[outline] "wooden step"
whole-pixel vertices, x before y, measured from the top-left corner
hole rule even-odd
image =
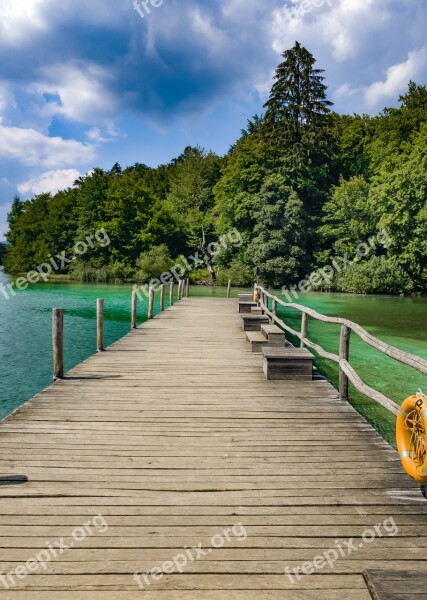
[[[306,349],[288,348],[282,348],[266,346],[262,348],[263,358],[263,370],[265,375],[268,380],[312,380],[313,376],[313,363],[314,357],[312,353]]]
[[[376,600],[417,600],[427,596],[427,570],[416,571],[407,570],[405,571],[397,570],[393,570],[367,569],[363,574],[372,597]]]
[[[251,312],[251,314],[258,314],[262,315],[263,314],[263,310],[259,307],[258,306],[256,307],[252,307]]]
[[[262,347],[268,345],[268,341],[261,332],[255,331],[248,331],[246,335],[247,341],[251,343],[252,352],[256,352],[260,353],[262,351]]]
[[[247,301],[252,302],[253,300],[253,294],[249,293],[241,293],[243,294],[238,294],[238,298],[239,302],[243,302]]]
[[[269,323],[269,319],[266,315],[248,314],[241,314],[242,322],[242,326],[244,331],[261,331],[261,326]]]
[[[272,325],[264,325],[261,327],[261,331],[265,338],[267,339],[270,346],[281,347],[285,347],[286,339],[285,332],[275,325],[271,324]]]
[[[254,306],[255,308],[258,306],[256,302],[250,301],[242,301],[244,302],[239,302],[238,307],[239,305],[239,313],[251,313],[251,310]]]

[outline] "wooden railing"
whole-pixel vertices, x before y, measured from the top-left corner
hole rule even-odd
[[[336,317],[328,317],[302,305],[286,302],[268,292],[264,287],[255,284],[255,288],[258,292],[260,299],[260,305],[264,312],[280,327],[299,339],[302,348],[308,347],[316,351],[319,356],[331,360],[339,365],[339,397],[344,400],[348,399],[349,380],[358,391],[375,401],[395,415],[399,412],[399,406],[392,400],[383,394],[364,383],[349,362],[350,343],[351,331],[365,342],[389,357],[399,362],[415,369],[422,373],[427,375],[427,360],[403,351],[385,343],[369,333],[359,325],[347,319]],[[307,337],[309,317],[325,323],[340,325],[341,329],[339,355],[327,351]],[[300,311],[302,315],[301,330],[297,331],[285,323],[277,314],[277,305]],[[272,300],[271,311],[269,305],[269,299]]]

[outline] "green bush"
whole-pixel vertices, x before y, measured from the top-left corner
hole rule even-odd
[[[175,263],[171,256],[168,248],[165,243],[160,245],[152,247],[147,251],[142,253],[136,263],[136,268],[137,270],[135,276],[136,281],[140,283],[148,283],[150,280],[158,278],[165,272],[169,272]]]
[[[336,277],[334,287],[339,291],[364,294],[389,294],[394,295],[411,293],[413,290],[413,285],[409,276],[397,262],[394,258],[389,258],[384,257],[374,257],[365,262],[355,263],[350,266]]]
[[[188,275],[188,277],[190,281],[190,283],[196,284],[202,282],[211,282],[212,278],[208,270],[206,269],[197,269],[193,271],[191,271]]]
[[[252,286],[254,282],[254,270],[245,260],[245,256],[237,255],[232,261],[229,268],[219,270],[217,277],[217,285],[227,285],[228,281],[231,280],[233,285],[241,287]]]
[[[70,278],[76,280],[86,282],[111,283],[121,283],[131,279],[133,272],[132,268],[124,263],[116,260],[108,265],[98,267],[91,264],[79,261],[75,263],[70,271]]]

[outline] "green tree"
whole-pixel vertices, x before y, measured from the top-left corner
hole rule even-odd
[[[276,286],[289,285],[301,278],[308,271],[310,263],[306,248],[306,240],[310,233],[306,215],[301,201],[285,176],[279,173],[275,173],[267,177],[255,201],[254,216],[256,223],[254,230],[254,236],[249,249],[254,265],[258,267],[260,275],[266,284]]]
[[[109,180],[116,177],[107,173],[99,168],[95,168],[91,173],[78,179],[75,183],[78,189],[76,201],[77,236],[79,240],[83,240],[100,228],[100,224],[105,220],[105,210]]]
[[[255,195],[259,192],[265,178],[275,164],[271,152],[271,147],[259,133],[255,132],[243,136],[235,145],[227,158],[227,161],[222,171],[222,176],[214,188],[216,227],[222,234],[235,227],[243,233],[252,232],[255,224],[253,216],[253,204]]]
[[[18,235],[19,225],[17,225],[20,218],[24,212],[24,203],[19,197],[18,195],[13,198],[11,209],[7,216],[8,226],[9,224],[9,229],[6,235],[7,240],[12,246],[17,242],[16,236]]]
[[[263,121],[263,133],[275,148],[278,169],[286,173],[292,189],[303,204],[307,222],[307,236],[304,244],[309,254],[313,255],[318,249],[317,227],[319,222],[322,206],[328,195],[329,188],[334,181],[333,163],[335,154],[335,139],[333,133],[333,121],[330,110],[332,104],[327,98],[327,88],[324,82],[323,70],[315,68],[316,61],[312,54],[297,41],[292,49],[286,50],[283,54],[284,61],[278,66],[269,99],[265,105],[266,111]]]
[[[412,143],[412,150],[408,156],[399,155],[385,162],[374,179],[370,194],[370,204],[378,219],[378,228],[385,228],[394,242],[389,251],[391,256],[395,256],[397,263],[408,273],[415,285],[415,289],[420,291],[427,289],[427,267],[426,263],[427,247],[427,122],[414,137]]]
[[[11,245],[4,260],[5,270],[16,273],[22,273],[34,269],[40,264],[46,262],[50,253],[58,249],[49,247],[46,231],[49,225],[46,219],[49,202],[51,198],[50,194],[39,194],[31,201],[22,202],[15,198],[8,219],[10,229],[7,235],[7,239]]]
[[[334,171],[335,177],[340,176],[347,180],[355,176],[363,176],[368,180],[372,172],[371,166],[372,160],[370,145],[375,135],[375,120],[367,115],[339,115],[335,113],[332,115],[334,126],[334,136],[336,140],[337,147],[337,151],[334,163]]]
[[[362,176],[352,177],[348,182],[341,178],[339,185],[333,188],[331,197],[325,204],[323,208],[323,219],[319,231],[325,247],[335,255],[342,255],[346,253],[353,255],[358,245],[366,240],[377,231],[376,226],[377,220],[369,201],[370,186]],[[321,262],[325,261],[328,255],[323,254]]]
[[[188,249],[192,250],[199,249],[204,257],[206,265],[213,279],[216,277],[210,257],[206,248],[215,237],[215,232],[213,216],[214,197],[213,190],[214,186],[220,177],[222,161],[218,156],[201,148],[187,147],[182,155],[176,159],[170,182],[170,189],[168,200],[175,213],[177,219],[181,224],[181,228],[186,237]]]
[[[314,68],[316,61],[312,54],[297,41],[293,48],[286,51],[282,54],[284,61],[276,68],[275,81],[271,90],[269,99],[265,105],[266,111],[263,121],[264,130],[271,140],[279,146],[280,152],[291,153],[287,166],[298,174],[302,166],[309,164],[312,169],[322,168],[330,161],[332,146],[330,108],[333,104],[327,98],[327,88],[324,82],[323,70]]]
[[[408,86],[407,93],[399,97],[400,108],[387,108],[378,116],[374,119],[375,129],[369,146],[372,168],[376,171],[382,170],[384,164],[403,154],[411,153],[413,145],[413,138],[427,121],[427,90],[425,86],[420,86],[411,81]]]
[[[151,243],[156,242],[147,232],[147,227],[151,218],[156,199],[146,188],[142,177],[135,171],[129,171],[122,175],[109,178],[106,189],[102,191],[103,197],[103,204],[98,214],[103,217],[91,226],[92,231],[103,227],[109,235],[111,242],[107,250],[107,256],[113,261],[119,260],[134,264],[141,252],[148,249]]]
[[[142,253],[136,262],[137,271],[136,274],[136,281],[143,283],[147,283],[151,280],[159,277],[164,273],[168,271],[175,265],[168,248],[164,243],[160,245],[151,247],[148,251]]]

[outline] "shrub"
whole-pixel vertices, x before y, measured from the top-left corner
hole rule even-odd
[[[208,270],[200,268],[190,272],[188,275],[190,282],[196,284],[202,282],[211,282],[212,278]]]
[[[73,279],[85,282],[114,283],[122,283],[132,278],[133,269],[128,265],[119,261],[114,261],[108,265],[100,266],[95,266],[89,263],[85,263],[81,261],[76,261],[70,271],[70,277]]]
[[[233,285],[242,287],[251,286],[253,285],[255,276],[253,268],[245,261],[244,256],[237,255],[232,261],[230,265],[227,269],[222,269],[218,272],[217,279],[217,283],[220,285],[227,285],[228,281],[231,280]]]
[[[384,257],[374,257],[367,261],[358,263],[354,263],[336,277],[334,287],[339,291],[364,294],[390,294],[394,295],[411,293],[413,289],[413,285],[409,276],[397,262],[394,258],[389,258]]]
[[[160,245],[152,247],[147,251],[142,253],[136,263],[136,269],[135,280],[141,283],[147,283],[151,280],[157,278],[164,273],[169,271],[175,264],[171,256],[168,248],[165,243]]]

